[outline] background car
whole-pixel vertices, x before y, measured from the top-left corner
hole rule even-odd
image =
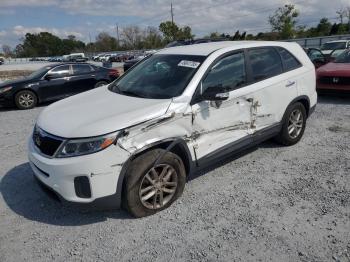
[[[335,40],[337,41],[332,41],[324,43],[321,47],[320,49],[325,56],[334,57],[338,56],[341,53],[345,50],[348,49],[350,49],[350,40]]]
[[[44,67],[36,71],[27,77],[17,80],[4,82],[0,84],[0,104],[7,106],[15,106],[20,109],[29,109],[34,107],[39,103],[53,100],[57,100],[86,91],[98,87],[105,85],[118,78],[119,72],[114,69],[109,69],[85,63],[76,63],[72,64],[66,63],[62,63]]]
[[[318,68],[316,72],[317,74],[317,91],[331,91],[350,92],[350,50],[344,50],[341,54],[337,56],[333,62],[330,62],[325,65]]]
[[[147,56],[138,56],[136,57],[125,61],[123,67],[124,72],[125,72],[129,69],[134,65],[146,57]]]
[[[2,57],[0,57],[0,65],[4,64],[5,59]]]
[[[328,56],[327,58],[320,49],[314,48],[306,48],[304,49],[308,56],[315,66],[315,68],[319,68],[319,67],[324,65],[329,62]]]

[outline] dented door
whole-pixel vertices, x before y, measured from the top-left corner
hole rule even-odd
[[[247,81],[246,66],[243,52],[238,52],[226,56],[214,63],[210,70],[203,79],[199,87],[200,93],[204,92],[208,87],[219,87],[229,92],[229,99],[222,101],[202,101],[192,105],[193,119],[193,133],[192,137],[197,159],[199,159],[207,155],[223,148],[231,143],[235,142],[242,138],[247,136],[251,131],[251,108],[250,103],[246,96],[250,89],[246,87]]]
[[[192,110],[194,114],[193,119],[193,134],[196,156],[199,159],[224,147],[250,134],[251,132],[251,124],[250,103],[246,100],[245,96],[234,98],[234,93],[233,91],[228,100],[221,102],[215,102],[203,101],[192,106]]]

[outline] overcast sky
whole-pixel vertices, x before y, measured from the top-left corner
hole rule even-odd
[[[131,25],[139,25],[140,27],[153,26],[157,27],[161,21],[170,20],[170,0],[0,0],[0,45],[7,44],[14,47],[27,32],[36,33],[42,31],[49,31],[61,37],[73,34],[83,41],[88,42],[90,37],[93,41],[97,34],[102,31],[108,32],[112,35],[116,35],[116,23],[120,27]],[[332,22],[336,22],[336,11],[343,7],[350,6],[350,0],[292,0],[288,1],[276,0],[173,0],[174,18],[177,24],[190,26],[197,37],[201,37],[210,32],[216,31],[220,32],[233,33],[237,30],[253,33],[270,30],[266,19],[277,8],[287,3],[294,3],[300,12],[299,25],[315,26],[321,17],[327,17]]]

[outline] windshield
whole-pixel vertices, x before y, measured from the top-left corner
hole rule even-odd
[[[43,76],[46,72],[52,68],[53,67],[47,66],[40,68],[39,70],[35,71],[27,77],[30,78],[39,78]]]
[[[350,50],[347,50],[338,55],[334,62],[337,63],[350,63]]]
[[[326,43],[322,45],[320,49],[323,50],[329,50],[342,49],[346,49],[346,42],[328,42],[330,43]]]
[[[112,84],[109,90],[122,94],[139,97],[158,99],[167,99],[181,95],[194,74],[206,57],[204,56],[180,55],[159,55],[155,54],[142,61],[126,74]]]

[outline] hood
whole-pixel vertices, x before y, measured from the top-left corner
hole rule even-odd
[[[346,76],[350,77],[350,63],[336,63],[330,62],[325,65],[320,67],[317,69],[317,73],[318,75],[329,76]]]
[[[109,91],[107,85],[81,94],[73,96],[55,103],[47,107],[39,116],[37,122],[38,126],[47,132],[54,135],[66,138],[70,138],[89,137],[101,135],[113,132],[161,116],[166,113],[167,109],[171,103],[171,99],[148,99],[133,97],[122,95]]]
[[[22,84],[27,83],[29,79],[25,77],[21,78],[13,80],[8,80],[0,83],[0,88],[1,88],[14,85]]]

